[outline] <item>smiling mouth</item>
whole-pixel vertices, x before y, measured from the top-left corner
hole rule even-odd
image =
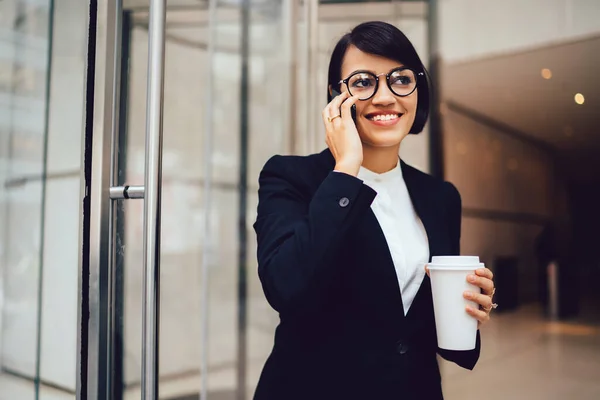
[[[402,115],[403,114],[392,113],[390,114],[383,114],[371,115],[367,116],[368,119],[372,121],[388,121],[395,120],[401,117]]]

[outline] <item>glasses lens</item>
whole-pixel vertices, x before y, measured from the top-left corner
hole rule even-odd
[[[353,75],[349,77],[348,82],[348,86],[350,94],[354,96],[358,96],[362,100],[367,99],[372,96],[376,88],[377,84],[377,78],[373,74],[362,72]]]
[[[389,84],[391,89],[396,95],[401,96],[405,96],[413,92],[416,86],[416,75],[412,70],[408,69],[400,69],[400,70],[393,71],[389,78]]]

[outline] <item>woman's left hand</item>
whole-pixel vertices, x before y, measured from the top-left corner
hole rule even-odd
[[[470,306],[467,306],[466,311],[471,315],[478,320],[478,329],[490,320],[490,311],[498,306],[493,301],[493,296],[495,292],[495,288],[493,280],[493,272],[487,268],[480,268],[475,271],[475,275],[471,274],[466,278],[468,282],[481,288],[481,293],[466,291],[463,295],[465,299],[473,301],[479,305],[478,310]]]
[[[478,320],[478,329],[490,320],[490,314],[491,310],[496,308],[497,304],[493,303],[493,296],[495,292],[495,286],[493,280],[493,272],[487,268],[480,268],[475,271],[475,275],[471,274],[467,276],[467,281],[481,288],[481,293],[479,293],[468,291],[463,294],[465,299],[473,301],[479,305],[479,309],[475,309],[469,306],[466,307],[466,311],[471,315]],[[425,264],[425,270],[428,275],[430,274],[428,267]]]

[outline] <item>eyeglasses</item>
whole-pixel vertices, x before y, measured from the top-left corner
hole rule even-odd
[[[338,82],[338,84],[345,83],[351,96],[358,95],[360,100],[367,100],[374,96],[377,91],[379,82],[379,77],[385,75],[387,84],[392,93],[400,97],[405,97],[413,93],[417,85],[417,80],[419,76],[424,76],[423,72],[416,73],[411,69],[407,67],[399,67],[387,73],[382,73],[377,75],[368,71],[357,71],[345,79]]]

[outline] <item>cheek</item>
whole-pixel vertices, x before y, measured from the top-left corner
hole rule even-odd
[[[357,115],[362,115],[363,111],[364,111],[366,106],[365,101],[358,101],[355,103],[356,107],[356,111]]]
[[[406,110],[412,114],[416,114],[418,99],[418,97],[416,91],[413,95],[406,97],[401,100],[403,106]]]
[[[409,98],[404,98],[402,102],[402,107],[406,110],[407,114],[406,115],[407,119],[405,121],[406,124],[411,125],[413,124],[416,117],[417,109],[417,97],[415,96],[409,96]]]

